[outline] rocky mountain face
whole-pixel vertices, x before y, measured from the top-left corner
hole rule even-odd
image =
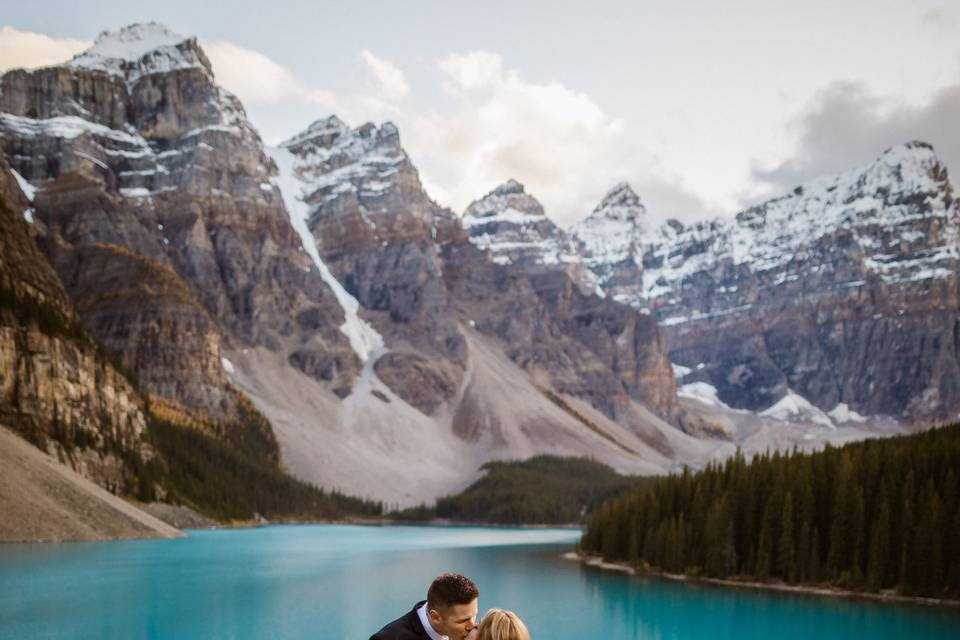
[[[891,148],[866,166],[799,186],[791,193],[739,213],[735,219],[706,221],[689,226],[673,220],[642,233],[642,273],[625,286],[603,281],[616,298],[653,312],[661,323],[673,361],[690,369],[683,382],[704,382],[716,387],[721,401],[736,407],[763,410],[789,394],[798,394],[823,411],[841,410],[846,415],[889,415],[909,423],[925,424],[955,416],[960,406],[960,312],[957,275],[960,252],[960,208],[944,168],[928,144],[915,142]],[[618,246],[600,244],[610,257],[592,266],[601,277],[622,262]]]
[[[493,263],[524,275],[543,310],[539,317],[531,318],[526,331],[514,328],[504,332],[535,336],[544,331],[569,337],[589,359],[602,365],[586,367],[591,373],[588,388],[572,394],[591,397],[593,404],[615,419],[623,419],[628,397],[636,399],[669,421],[680,423],[674,379],[661,337],[654,319],[606,297],[579,251],[577,243],[544,215],[543,207],[516,181],[510,180],[468,207],[462,219],[471,243],[478,249],[489,254]],[[521,360],[538,363],[553,372],[563,371],[563,365],[536,354],[536,348],[526,345],[517,353]],[[575,375],[558,383],[558,388],[567,389],[583,384],[584,377]],[[528,311],[499,321],[515,323],[530,315]]]
[[[604,294],[598,287],[593,272],[586,268],[576,242],[546,216],[542,205],[526,191],[524,186],[512,178],[468,206],[462,218],[462,224],[474,245],[488,252],[494,262],[520,269],[529,274],[541,274],[563,271],[587,293]]]
[[[129,465],[133,458],[143,461],[153,458],[153,450],[144,440],[146,424],[142,397],[133,384],[103,356],[80,322],[54,270],[37,247],[30,222],[34,212],[5,160],[0,156],[0,421],[83,475],[117,492],[133,493],[137,484]]]
[[[289,354],[290,361],[335,389],[349,390],[361,363],[340,330],[344,315],[333,294],[302,250],[300,240],[290,225],[279,189],[270,181],[275,169],[237,99],[216,85],[209,62],[194,38],[183,38],[158,25],[148,23],[101,35],[91,49],[60,66],[7,72],[0,79],[0,144],[13,169],[27,181],[33,194],[33,218],[47,230],[40,242],[95,339],[151,392],[223,420],[237,413],[220,358],[223,345],[266,345]]]
[[[265,149],[236,98],[217,86],[209,62],[195,41],[151,23],[103,34],[90,50],[59,66],[7,72],[0,79],[0,147],[22,192],[14,205],[79,319],[104,353],[144,386],[152,408],[187,425],[206,425],[229,443],[251,435],[239,427],[257,410],[243,400],[245,393],[271,421],[283,466],[308,482],[406,506],[454,492],[476,479],[483,461],[547,453],[594,456],[624,471],[654,473],[697,462],[725,443],[702,443],[680,432],[675,384],[660,334],[650,318],[604,297],[579,259],[558,269],[506,264],[473,244],[460,218],[429,199],[392,123],[351,128],[334,117],[320,120],[276,149]],[[34,384],[18,373],[10,384],[18,388]],[[558,233],[545,217],[543,233]]]
[[[400,146],[398,129],[390,123],[377,127],[370,123],[353,130],[334,116],[314,123],[304,132],[280,145],[282,149],[293,156],[293,172],[306,188],[301,199],[309,207],[305,221],[321,260],[364,310],[365,317],[390,348],[374,354],[376,375],[402,398],[428,415],[453,397],[461,382],[465,365],[466,346],[455,316],[450,311],[451,301],[442,279],[442,266],[435,247],[437,233],[434,222],[441,209],[425,194],[413,164]]]
[[[463,379],[468,351],[460,325],[466,323],[504,339],[511,358],[529,370],[538,370],[555,389],[587,400],[614,420],[624,416],[632,396],[669,420],[676,418],[675,387],[655,324],[625,307],[582,292],[566,268],[567,262],[585,273],[570,241],[543,213],[542,207],[513,180],[471,206],[463,223],[429,199],[407,154],[401,148],[397,130],[391,123],[350,128],[334,116],[318,122],[280,146],[293,157],[292,170],[301,184],[302,201],[309,207],[304,216],[321,260],[357,301],[387,346],[374,365],[378,377],[402,398],[429,414],[453,398]],[[497,237],[496,247],[484,242]],[[458,315],[457,306],[471,312]],[[518,274],[513,279],[497,272]]]
[[[528,270],[550,266],[579,263],[580,259],[575,247],[563,231],[546,216],[542,205],[525,191],[524,186],[515,180],[511,179],[468,206],[463,216],[463,227],[469,231],[473,243],[480,248],[489,251],[496,264],[512,264]]]
[[[392,123],[349,127],[334,116],[316,122],[269,153],[279,170],[274,182],[284,194],[291,223],[307,252],[346,312],[342,328],[366,365],[351,393],[335,399],[304,391],[293,398],[290,388],[302,384],[291,378],[282,390],[260,377],[269,357],[240,358],[238,380],[276,422],[292,469],[318,483],[350,483],[356,492],[375,492],[403,504],[444,493],[476,476],[471,462],[466,470],[457,461],[512,458],[546,450],[595,454],[627,468],[690,458],[670,435],[684,436],[655,415],[672,420],[678,415],[675,384],[654,323],[629,308],[582,292],[564,270],[527,270],[495,262],[489,252],[473,245],[459,217],[430,201]],[[395,483],[395,473],[404,474],[405,483]]]
[[[106,487],[129,482],[123,456],[150,457],[143,440],[144,404],[211,432],[239,448],[262,454],[308,482],[406,507],[455,492],[477,478],[482,462],[540,454],[588,455],[629,473],[662,473],[730,454],[734,443],[692,436],[708,431],[736,439],[740,419],[756,450],[806,441],[804,428],[773,432],[767,422],[795,408],[815,423],[834,407],[836,415],[944,416],[958,410],[957,207],[944,172],[928,147],[916,144],[892,150],[868,168],[806,186],[727,221],[651,226],[635,192],[618,184],[588,218],[568,233],[557,227],[523,186],[512,180],[471,204],[463,218],[430,200],[393,124],[349,126],[333,116],[316,122],[275,149],[265,148],[236,98],[216,85],[211,66],[197,42],[150,23],[103,34],[90,50],[61,65],[0,75],[0,180],[3,215],[0,326],[0,416],[39,444],[61,451]],[[678,399],[674,370],[706,397],[769,414],[722,413],[723,425],[712,431]],[[143,385],[141,396],[119,369]]]
[[[619,183],[607,193],[590,215],[570,229],[570,235],[577,245],[584,264],[598,279],[602,289],[619,301],[633,292],[642,276],[643,250],[643,239],[648,227],[646,220],[646,210],[639,197],[627,183]]]

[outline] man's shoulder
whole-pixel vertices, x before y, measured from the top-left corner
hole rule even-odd
[[[370,640],[420,640],[428,637],[425,631],[417,613],[417,608],[423,604],[423,602],[419,602],[408,612],[399,618],[389,623],[371,637]]]

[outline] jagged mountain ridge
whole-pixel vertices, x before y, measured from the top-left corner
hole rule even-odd
[[[101,270],[131,258],[121,251],[113,251],[114,260],[79,260],[78,255],[118,247],[134,254],[158,285],[145,288],[139,302],[146,312],[144,325],[131,324],[132,319],[103,322],[95,317],[84,317],[103,344],[123,346],[111,352],[151,390],[197,410],[228,417],[233,411],[219,352],[224,342],[272,343],[292,351],[308,349],[325,354],[322,362],[314,362],[312,372],[339,388],[349,388],[361,365],[337,327],[343,316],[329,289],[299,250],[301,242],[291,228],[278,190],[271,183],[272,164],[238,100],[215,84],[209,62],[194,39],[181,37],[151,23],[101,35],[91,49],[63,65],[29,71],[15,70],[3,74],[0,115],[3,149],[15,170],[33,185],[35,218],[49,230],[42,242],[52,263],[57,267],[79,310],[97,314],[98,304],[81,299],[85,292],[107,296]],[[170,340],[154,340],[148,317],[162,318]],[[182,383],[172,389],[165,382],[169,368]],[[181,291],[172,299],[151,295],[157,291]],[[85,280],[97,283],[98,292],[82,287]],[[170,317],[171,301],[181,309]]]
[[[448,399],[455,389],[457,372],[464,367],[462,348],[463,339],[457,325],[463,321],[450,312],[451,304],[463,293],[455,285],[444,288],[440,274],[450,267],[447,249],[455,246],[466,247],[466,236],[484,225],[461,226],[453,215],[431,201],[423,189],[415,168],[400,146],[398,132],[390,122],[379,127],[369,124],[351,130],[334,117],[317,122],[281,146],[296,157],[295,170],[304,183],[303,199],[311,206],[307,221],[323,260],[349,291],[355,292],[365,311],[385,336],[391,332],[421,355],[447,360],[447,372],[431,371],[429,382],[439,387],[441,401]],[[389,372],[394,363],[403,369],[402,382],[414,382],[421,393],[426,376],[409,374],[424,373],[429,364],[413,353],[391,348],[375,365],[378,375],[402,396],[401,378]],[[518,208],[529,208],[548,234],[557,229],[543,214],[542,208],[515,182],[495,191],[492,196]],[[666,385],[667,392],[647,406],[672,419],[670,372],[663,362],[654,366],[667,372],[662,381],[647,386],[659,389]],[[573,395],[592,397],[594,405],[614,418],[617,412],[603,395],[616,396],[621,392],[613,385],[605,395],[585,389]],[[547,300],[535,290],[517,288],[512,295],[520,300],[538,297],[541,305]],[[511,264],[513,269],[531,277],[547,275],[529,265]],[[500,206],[485,199],[475,204],[479,217],[484,205],[491,214]],[[473,253],[470,259],[472,268],[485,269],[482,255]],[[427,414],[438,407],[437,393],[428,394]],[[503,216],[483,218],[487,224],[502,224]],[[377,318],[377,311],[389,311],[390,323]],[[654,326],[650,339],[654,350],[659,343]],[[516,343],[518,337],[501,331],[506,341]],[[503,264],[502,256],[492,255],[493,264]],[[381,254],[371,265],[371,252]],[[491,290],[473,295],[491,297]],[[466,250],[458,252],[458,261],[463,259]],[[563,286],[563,276],[553,286]],[[479,319],[470,318],[475,328]]]
[[[190,38],[104,63],[83,62],[4,75],[0,114],[3,149],[33,197],[30,216],[45,251],[95,337],[153,392],[199,411],[230,412],[228,384],[240,386],[273,421],[285,466],[310,482],[401,504],[418,503],[470,483],[483,460],[546,453],[591,455],[629,472],[660,473],[731,451],[730,443],[692,439],[663,420],[686,427],[667,353],[675,322],[662,335],[654,317],[616,302],[630,291],[632,270],[656,267],[656,256],[643,252],[644,209],[630,187],[617,186],[594,213],[596,219],[621,225],[614,250],[604,251],[600,224],[589,243],[587,225],[570,235],[557,228],[519,183],[508,183],[477,203],[476,215],[462,219],[429,200],[392,124],[350,127],[334,117],[318,121],[274,151],[265,149],[237,101],[216,85],[208,62]],[[731,356],[708,368],[709,345],[691,342],[673,360],[691,365],[685,381],[711,382],[732,405],[748,380],[724,388],[723,375],[743,363]],[[762,345],[768,336],[748,326],[723,335]],[[795,386],[775,382],[758,387],[771,398]],[[493,240],[501,230],[514,234],[514,246],[502,247]],[[765,355],[788,378],[774,353]],[[699,239],[684,251],[697,256]],[[805,335],[790,325],[783,335]],[[596,290],[602,281],[612,295]]]
[[[233,384],[247,392],[274,423],[284,464],[301,477],[322,486],[412,505],[472,482],[483,460],[546,453],[592,455],[628,472],[662,472],[682,463],[697,464],[724,443],[698,443],[651,413],[673,419],[677,393],[656,327],[622,305],[592,307],[601,298],[584,294],[565,276],[547,275],[549,288],[494,262],[470,244],[457,216],[429,201],[392,125],[349,127],[333,119],[322,121],[269,156],[238,101],[216,85],[211,67],[194,39],[182,38],[154,24],[103,34],[93,49],[60,66],[3,74],[0,119],[1,147],[33,198],[31,216],[39,242],[93,336],[154,394],[192,411],[230,417]]]
[[[620,302],[635,287],[637,279],[641,274],[643,238],[647,231],[646,210],[639,197],[625,181],[614,186],[603,198],[591,214],[570,229],[570,236],[577,245],[585,266],[597,276],[601,288]]]
[[[341,399],[314,397],[309,407],[294,414],[325,413],[330,417],[322,426],[299,418],[277,402],[278,390],[257,391],[252,379],[265,361],[238,357],[240,384],[258,399],[281,433],[281,441],[311,443],[287,449],[290,467],[319,483],[349,482],[367,492],[373,485],[401,504],[444,493],[476,476],[472,470],[466,474],[457,459],[519,458],[544,449],[597,455],[619,466],[661,464],[670,457],[690,458],[689,448],[701,446],[655,418],[625,392],[617,376],[585,343],[568,334],[524,274],[497,264],[469,242],[457,216],[429,200],[392,124],[349,127],[334,117],[319,120],[271,152],[280,170],[276,183],[284,185],[292,224],[301,232],[305,250],[343,286],[343,294],[357,303],[356,325],[379,336],[354,391]],[[662,405],[669,408],[676,398],[669,373]],[[611,423],[610,413],[618,406],[627,426]],[[592,426],[611,437],[598,437]],[[617,304],[628,315],[638,315]]]
[[[793,391],[810,400],[824,412],[842,406],[864,415],[887,415],[918,423],[954,416],[960,404],[956,351],[958,234],[960,213],[944,168],[928,144],[915,142],[893,147],[866,166],[799,186],[794,192],[743,211],[732,220],[719,219],[686,225],[671,220],[642,234],[642,262],[624,287],[610,289],[617,299],[656,313],[667,338],[672,360],[693,370],[683,382],[707,382],[717,388],[721,400],[734,406],[762,410]],[[619,262],[611,258],[598,266],[601,271]]]
[[[608,365],[622,374],[631,368],[643,370],[643,374],[620,376],[625,388],[662,416],[680,423],[680,411],[671,396],[675,395],[672,371],[663,354],[661,339],[655,321],[645,315],[629,311],[622,305],[606,298],[593,273],[587,269],[575,241],[546,217],[542,206],[518,181],[510,180],[468,206],[463,217],[465,230],[472,245],[490,255],[492,261],[527,277],[537,295],[549,308],[551,316],[562,323],[567,320],[566,331],[576,336],[595,353],[606,359]],[[614,398],[617,390],[609,385],[604,392]],[[608,416],[619,417],[616,408],[608,407]],[[644,343],[653,345],[652,349],[637,348]],[[579,302],[567,308],[573,298]]]
[[[498,264],[512,266],[532,274],[543,274],[562,270],[579,285],[584,293],[605,296],[604,290],[597,286],[597,281],[592,271],[586,269],[576,242],[547,216],[542,205],[516,180],[510,179],[468,206],[462,217],[462,224],[474,245],[490,254],[492,260]]]

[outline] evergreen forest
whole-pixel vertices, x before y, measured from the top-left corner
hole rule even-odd
[[[239,447],[195,428],[180,426],[150,415],[150,440],[163,459],[137,468],[143,486],[152,486],[156,482],[166,491],[165,501],[188,506],[208,516],[221,521],[252,520],[258,515],[273,520],[323,520],[362,516],[375,517],[381,514],[382,504],[323,490],[304,483],[283,472],[276,463],[262,457],[254,457]],[[154,496],[144,496],[149,502]]]
[[[827,585],[846,589],[945,598],[960,598],[960,509],[958,503],[958,466],[960,462],[960,424],[908,436],[870,440],[814,453],[775,453],[755,456],[749,461],[741,454],[698,472],[657,478],[634,492],[604,504],[588,519],[580,551],[649,570],[743,580]]]
[[[642,480],[636,477],[622,476],[606,465],[587,458],[541,455],[522,461],[497,461],[484,464],[481,468],[486,474],[461,493],[439,499],[434,509],[422,506],[391,514],[394,518],[406,520],[427,520],[439,518],[465,522],[478,522],[500,524],[566,524],[579,523],[602,502],[636,488]]]

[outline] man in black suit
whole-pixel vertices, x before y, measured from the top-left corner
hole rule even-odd
[[[474,583],[463,575],[451,573],[438,576],[432,583],[427,591],[427,600],[417,603],[410,612],[388,624],[372,636],[369,640],[467,640],[475,635],[479,591]]]

